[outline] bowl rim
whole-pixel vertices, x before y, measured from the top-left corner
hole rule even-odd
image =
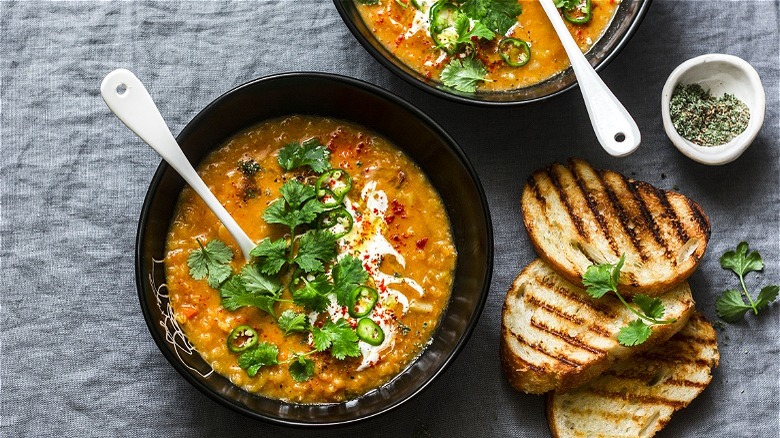
[[[445,91],[431,84],[426,83],[412,76],[378,51],[373,46],[363,35],[349,16],[344,4],[354,0],[333,0],[335,6],[343,21],[353,35],[370,54],[386,68],[407,82],[435,96],[459,103],[483,107],[513,107],[543,101],[559,95],[574,88],[579,84],[575,77],[572,83],[550,94],[523,100],[509,101],[492,101],[482,100],[466,95],[457,94]],[[628,43],[642,23],[653,0],[639,0],[641,4],[635,18],[626,30],[624,35],[619,39],[613,50],[606,55],[593,68],[598,72],[607,66],[622,50]]]
[[[411,400],[424,390],[452,364],[461,352],[473,333],[483,312],[491,287],[494,265],[494,235],[492,219],[486,194],[476,171],[460,145],[432,118],[405,100],[375,85],[350,77],[331,73],[300,71],[274,74],[256,78],[233,88],[217,97],[196,114],[176,137],[177,143],[199,124],[215,107],[243,89],[262,83],[293,78],[301,79],[316,78],[343,84],[372,93],[410,112],[444,139],[446,144],[460,161],[473,183],[479,198],[485,223],[484,237],[486,242],[485,255],[485,277],[479,290],[479,298],[462,334],[438,369],[433,372],[416,388],[406,396],[368,415],[338,421],[302,422],[279,418],[252,410],[213,391],[194,377],[191,373],[169,349],[168,342],[155,330],[158,322],[151,313],[151,305],[146,298],[142,248],[152,205],[152,200],[170,166],[163,159],[158,165],[147,190],[139,217],[134,250],[134,267],[137,292],[145,323],[158,349],[178,373],[203,394],[225,407],[251,418],[278,425],[305,428],[319,428],[346,425],[364,421],[391,411]],[[414,362],[416,358],[403,369],[405,370]],[[246,391],[234,385],[238,390]],[[425,348],[420,354],[425,354]]]
[[[674,69],[665,82],[661,95],[661,111],[664,130],[667,136],[673,144],[682,154],[699,163],[709,165],[723,165],[738,159],[752,143],[758,134],[763,124],[765,116],[766,98],[764,89],[760,77],[754,67],[746,61],[739,57],[727,54],[709,53],[692,58],[687,60]],[[672,93],[683,75],[694,69],[714,69],[717,64],[726,64],[735,68],[743,73],[748,80],[754,101],[752,106],[748,105],[750,110],[750,119],[748,125],[744,131],[733,139],[725,144],[713,146],[701,146],[686,139],[679,134],[672,123],[669,108]]]

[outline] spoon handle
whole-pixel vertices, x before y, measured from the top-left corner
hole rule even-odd
[[[572,37],[552,0],[539,0],[542,6],[558,35],[569,58],[583,96],[592,125],[598,139],[603,148],[612,156],[620,157],[628,155],[638,148],[641,141],[641,136],[637,124],[625,108],[601,79],[582,53],[579,47]]]
[[[250,252],[255,246],[253,242],[213,194],[197,173],[174,138],[151,97],[141,81],[131,72],[125,69],[118,69],[109,73],[101,83],[101,94],[109,109],[129,128],[157,152],[195,191],[215,214],[237,242],[246,260],[250,259]]]

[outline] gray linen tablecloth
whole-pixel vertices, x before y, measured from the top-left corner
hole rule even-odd
[[[780,282],[780,164],[779,159],[780,1],[655,1],[637,34],[601,75],[637,120],[644,139],[639,151],[623,160],[609,157],[598,147],[577,90],[542,103],[511,109],[490,109],[459,105],[426,94],[388,72],[355,41],[328,0],[232,2],[0,2],[0,123],[2,152],[0,196],[2,273],[0,382],[2,435],[56,437],[107,436],[317,436],[330,437],[549,436],[542,397],[517,393],[503,380],[498,361],[500,310],[507,287],[522,267],[534,258],[518,210],[521,187],[532,169],[574,155],[666,188],[676,188],[700,202],[712,221],[712,241],[702,264],[690,281],[699,309],[715,321],[714,299],[724,288],[736,286],[736,277],[719,267],[718,256],[744,239],[764,255],[765,273],[748,277],[750,287]],[[139,308],[134,281],[133,248],[138,216],[146,190],[160,158],[108,112],[97,90],[104,75],[118,66],[133,70],[151,91],[174,134],[216,96],[250,79],[279,72],[308,70],[339,73],[372,82],[403,97],[433,117],[459,142],[474,164],[487,192],[494,224],[496,259],[489,299],[474,334],[455,363],[422,394],[389,414],[351,427],[316,431],[282,428],[249,419],[220,406],[192,387],[167,363],[151,339]],[[709,52],[731,53],[747,60],[758,70],[767,92],[767,117],[762,131],[750,149],[734,163],[719,168],[695,164],[675,150],[662,131],[659,94],[667,75],[683,60]],[[778,437],[780,428],[778,382],[780,303],[762,315],[718,329],[722,361],[709,388],[686,409],[676,414],[660,437]]]

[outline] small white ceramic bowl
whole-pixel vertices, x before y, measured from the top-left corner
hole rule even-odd
[[[707,54],[685,61],[673,71],[667,80],[662,92],[662,115],[665,132],[677,149],[688,157],[698,162],[709,165],[720,165],[728,163],[739,157],[754,140],[764,121],[766,101],[765,92],[758,74],[750,64],[736,56],[721,54]],[[750,111],[750,118],[746,130],[729,142],[719,146],[700,146],[685,139],[676,131],[671,121],[669,108],[671,96],[676,86],[680,84],[698,84],[715,96],[720,96],[725,93],[732,94],[746,104]]]

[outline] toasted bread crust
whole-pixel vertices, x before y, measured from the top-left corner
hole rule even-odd
[[[665,343],[644,352],[631,359],[616,363],[608,371],[581,387],[568,392],[555,391],[548,394],[546,408],[548,424],[554,437],[559,438],[592,437],[651,437],[666,425],[674,412],[686,406],[707,387],[712,377],[712,369],[718,366],[719,356],[715,331],[710,323],[699,313],[695,313],[682,330]]]
[[[687,283],[680,284],[660,298],[667,309],[664,319],[676,319],[676,323],[654,327],[650,339],[637,347],[623,347],[616,341],[619,329],[635,318],[613,294],[594,300],[582,289],[555,273],[546,262],[538,259],[527,266],[514,281],[505,298],[502,313],[502,329],[499,352],[503,371],[512,386],[522,392],[540,394],[556,389],[569,389],[583,384],[607,369],[617,360],[629,357],[668,339],[684,325],[694,308],[694,303]]]
[[[656,297],[688,278],[697,267],[705,251],[710,235],[710,225],[707,216],[698,204],[679,193],[658,189],[647,183],[633,180],[613,171],[598,171],[582,160],[572,159],[565,165],[556,163],[532,173],[524,188],[521,203],[524,223],[530,239],[538,254],[550,264],[554,270],[574,284],[581,284],[582,276],[589,265],[597,263],[614,262],[625,254],[626,262],[621,273],[619,290],[626,295],[643,294]]]

